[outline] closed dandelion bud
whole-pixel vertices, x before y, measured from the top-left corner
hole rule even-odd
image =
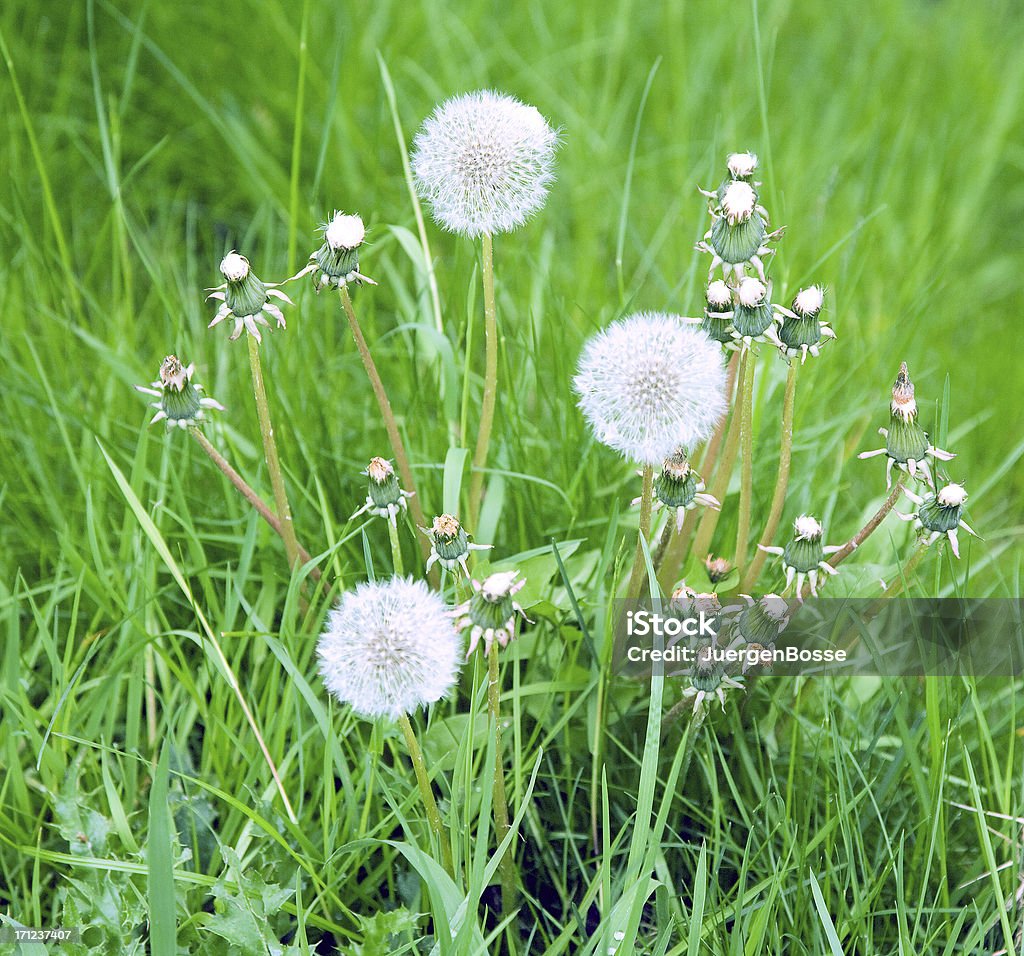
[[[745,338],[755,338],[765,333],[773,323],[775,315],[769,300],[769,290],[765,283],[756,278],[748,276],[741,279],[737,292],[738,301],[733,310],[733,318],[732,323],[738,336]]]
[[[935,486],[927,458],[949,461],[956,456],[952,453],[933,447],[925,431],[918,422],[918,408],[915,397],[915,387],[909,376],[907,362],[902,362],[892,392],[889,429],[878,429],[887,441],[884,448],[860,453],[857,457],[864,459],[884,455],[888,456],[887,469],[887,486],[891,486],[891,472],[894,465],[916,477],[919,473],[928,484]]]
[[[800,354],[804,362],[808,353],[817,356],[823,340],[835,338],[835,334],[828,324],[820,319],[825,291],[820,286],[812,285],[806,289],[802,289],[793,300],[791,309],[779,309],[784,318],[778,336],[786,355],[793,356]]]
[[[731,154],[727,160],[727,168],[732,179],[751,182],[758,163],[758,158],[755,154],[747,152],[739,152]]]
[[[789,603],[776,594],[768,594],[746,608],[739,617],[738,626],[739,633],[748,644],[772,645],[789,620]]]
[[[470,542],[468,534],[462,526],[457,517],[447,514],[443,514],[434,518],[432,526],[428,529],[421,529],[431,541],[431,550],[426,567],[428,571],[436,563],[446,570],[452,571],[459,566],[469,577],[469,570],[466,562],[471,550],[487,550],[491,545],[478,545]]]
[[[963,518],[964,507],[968,494],[962,485],[955,483],[948,483],[936,492],[929,492],[923,498],[905,489],[905,494],[919,506],[917,512],[907,515],[896,512],[904,521],[914,521],[929,545],[945,535],[948,539],[955,557],[959,558],[958,532],[960,527],[976,538],[976,533]]]
[[[407,508],[407,500],[413,493],[402,490],[391,462],[381,457],[374,457],[363,474],[368,476],[368,495],[365,503],[352,517],[367,513],[386,518],[395,524],[399,513]]]
[[[714,645],[710,642],[700,642],[695,649],[695,660],[690,677],[693,686],[698,690],[707,694],[715,692],[719,687],[725,674],[724,663],[716,659],[714,652]]]
[[[236,340],[244,330],[261,342],[259,327],[270,328],[267,316],[275,320],[279,328],[286,328],[286,322],[282,310],[269,299],[274,298],[289,304],[293,304],[287,295],[276,288],[276,283],[264,283],[252,271],[248,260],[233,250],[220,262],[220,271],[225,280],[224,284],[212,290],[207,298],[217,300],[222,303],[209,327],[213,327],[229,317],[234,320],[235,326],[228,339]]]
[[[825,556],[840,550],[842,546],[827,546],[823,544],[823,533],[821,524],[811,515],[805,514],[798,517],[794,523],[794,536],[784,548],[759,545],[760,549],[770,554],[781,555],[786,577],[786,590],[790,589],[795,579],[797,599],[802,599],[802,591],[805,579],[810,585],[811,594],[817,597],[818,571],[831,575],[839,573],[825,561]]]
[[[661,473],[654,480],[655,507],[676,510],[676,519],[677,529],[681,529],[685,516],[685,512],[694,508],[699,504],[719,510],[720,504],[713,496],[704,493],[705,485],[702,479],[689,465],[685,449],[681,448],[664,460]],[[639,498],[632,503],[639,504]]]
[[[733,313],[732,292],[723,280],[715,280],[709,284],[706,291],[704,315],[700,328],[713,340],[723,344],[727,344],[733,342],[732,323]]]
[[[709,554],[705,560],[704,565],[709,579],[712,584],[719,583],[729,576],[732,570],[732,565],[727,559],[720,557],[714,557]]]
[[[472,654],[482,639],[485,654],[489,653],[495,641],[500,647],[506,647],[515,636],[516,614],[523,614],[523,609],[513,598],[525,584],[525,580],[518,580],[518,571],[493,573],[482,582],[472,581],[473,593],[469,600],[455,609],[457,630],[470,632],[467,659]]]
[[[314,289],[318,292],[325,287],[339,288],[350,283],[360,284],[366,282],[372,285],[377,284],[359,272],[359,250],[365,239],[365,227],[360,216],[335,211],[330,221],[321,225],[324,242],[310,257],[309,264],[292,279],[311,274]]]
[[[223,410],[223,406],[213,399],[202,396],[202,387],[191,383],[195,365],[184,366],[176,356],[168,355],[160,367],[158,379],[149,386],[134,386],[138,391],[156,397],[158,401],[150,404],[157,412],[150,424],[166,419],[168,428],[175,427],[184,428],[198,424],[204,417],[204,410],[209,409]]]
[[[721,212],[716,215],[710,234],[710,245],[714,252],[723,262],[734,265],[749,261],[758,254],[767,236],[767,230],[765,220],[757,209],[757,193],[748,182],[737,180],[728,184],[722,192],[720,204]]]

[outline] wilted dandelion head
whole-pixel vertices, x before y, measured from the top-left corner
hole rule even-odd
[[[750,177],[754,172],[758,164],[758,157],[754,154],[747,152],[729,154],[727,165],[729,172],[733,178],[740,179],[745,179]]]
[[[955,483],[949,483],[939,490],[936,497],[939,504],[945,507],[958,507],[964,504],[967,499],[968,495],[965,489],[962,485]]]
[[[747,308],[755,308],[762,303],[767,292],[767,287],[758,278],[747,276],[740,281],[737,293],[741,305]]]
[[[592,337],[585,346],[574,382],[581,410],[600,441],[628,457],[647,464],[659,464],[683,446],[690,448],[709,437],[725,409],[725,374],[720,346],[703,332],[685,325],[678,316],[659,313],[638,313],[618,321]]]
[[[794,531],[796,540],[813,540],[821,537],[822,533],[822,526],[812,515],[805,514],[797,517],[794,523]]]
[[[554,177],[552,170],[558,135],[535,107],[529,106],[510,96],[491,91],[480,91],[451,98],[436,108],[415,137],[412,165],[418,192],[430,204],[435,218],[445,229],[472,237],[510,231],[521,225],[543,205]]]
[[[814,316],[821,312],[824,298],[824,289],[818,285],[813,285],[805,289],[800,289],[793,301],[793,311],[802,317]]]
[[[724,191],[721,203],[723,212],[731,225],[749,220],[754,211],[757,204],[757,195],[752,187],[744,180],[735,180],[730,182]]]
[[[363,221],[360,216],[335,211],[330,221],[323,226],[324,239],[333,251],[357,249],[365,239],[365,229]]]
[[[462,658],[460,641],[451,613],[440,596],[422,582],[408,578],[394,578],[388,581],[364,583],[343,595],[338,605],[331,611],[317,647],[321,674],[329,691],[365,719],[398,718],[445,697],[455,685]]]
[[[243,280],[248,276],[250,269],[250,265],[248,259],[234,251],[230,251],[222,260],[220,264],[220,271],[226,281],[233,282],[239,282]]]
[[[732,293],[728,285],[723,280],[715,280],[710,283],[706,290],[706,300],[709,305],[721,311],[729,308],[732,301]]]

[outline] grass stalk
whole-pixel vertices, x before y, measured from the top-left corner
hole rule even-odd
[[[493,779],[493,807],[496,844],[500,844],[509,831],[509,818],[505,782],[503,756],[501,743],[500,702],[499,644],[493,640],[487,654],[488,666],[488,713],[494,727],[495,761]],[[512,846],[500,861],[502,912],[507,916],[515,907],[515,861]]]
[[[482,269],[485,313],[485,378],[480,421],[472,465],[469,507],[470,527],[477,528],[482,499],[484,474],[492,431],[497,391],[498,346],[492,238],[488,233],[482,236]]]
[[[767,520],[759,544],[766,547],[770,546],[781,520],[791,467],[796,383],[799,366],[795,362],[789,366],[783,405],[778,476],[773,495]],[[759,548],[755,552],[742,578],[741,591],[748,592],[756,583],[768,554]]]
[[[376,398],[404,489],[413,493],[408,503],[415,523],[418,527],[426,527],[427,523],[420,498],[416,491],[415,483],[406,451],[389,398],[356,316],[347,285],[341,285],[339,292],[344,311],[363,364]],[[424,562],[429,557],[430,547],[425,537],[417,535]],[[431,581],[436,585],[436,573],[431,573]]]
[[[289,566],[293,570],[300,559],[299,547],[293,524],[292,516],[273,430],[269,407],[262,370],[258,344],[252,335],[247,335],[248,350],[254,393],[260,424],[261,434],[278,516],[280,520],[280,532],[286,552]]]
[[[421,750],[412,725],[407,715],[402,715],[398,720],[403,733],[414,770],[429,824],[439,842],[444,866],[447,873],[454,879],[455,874],[450,841],[434,797]]]
[[[193,427],[190,432],[200,446],[240,493],[275,532],[284,540],[284,528],[278,517],[212,444],[201,430]],[[310,553],[297,542],[297,553],[301,562],[307,565],[312,559]],[[319,580],[321,576],[320,568],[312,567],[309,574],[315,580]]]

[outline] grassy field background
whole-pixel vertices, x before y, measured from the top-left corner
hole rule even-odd
[[[304,604],[278,544],[185,435],[146,429],[147,408],[131,384],[150,382],[169,351],[197,364],[197,377],[227,408],[207,433],[269,498],[243,345],[206,328],[219,257],[237,247],[268,281],[294,273],[314,246],[316,225],[336,207],[361,214],[370,228],[362,269],[381,283],[356,295],[356,305],[406,435],[427,513],[441,511],[447,451],[475,428],[482,335],[478,248],[427,223],[444,319],[438,333],[386,88],[390,77],[405,144],[436,103],[454,93],[490,86],[521,96],[563,129],[557,181],[545,210],[523,230],[496,240],[502,384],[488,501],[475,536],[504,558],[561,541],[565,579],[548,551],[533,560],[537,622],[505,657],[511,802],[522,823],[515,851],[525,907],[505,934],[524,952],[759,953],[975,953],[1020,946],[1021,683],[1009,680],[764,682],[702,729],[686,779],[666,790],[686,722],[664,727],[652,752],[646,689],[609,683],[600,665],[601,606],[616,559],[628,560],[635,472],[588,435],[569,388],[583,339],[619,315],[644,308],[698,314],[707,260],[692,250],[708,223],[696,186],[717,184],[727,152],[747,148],[761,155],[766,205],[787,230],[771,273],[780,290],[822,281],[837,340],[800,373],[792,479],[784,520],[809,509],[824,520],[829,541],[844,541],[880,504],[884,465],[855,457],[875,444],[899,361],[909,361],[927,428],[958,456],[948,470],[970,490],[969,519],[985,540],[921,564],[913,593],[1020,597],[1022,512],[1020,323],[1024,60],[1020,11],[1010,3],[511,4],[31,3],[15,0],[0,11],[5,67],[0,76],[0,661],[0,911],[26,925],[90,925],[82,952],[185,952],[425,952],[435,931],[441,952],[499,951],[479,779],[489,760],[480,664],[466,668],[460,699],[434,708],[424,739],[465,864],[464,881],[448,886],[425,856],[430,844],[397,736],[329,704],[316,673],[314,642],[333,591]],[[346,520],[366,495],[361,469],[388,445],[336,299],[304,291],[262,350],[300,539],[346,587],[390,565],[382,528]],[[755,530],[772,496],[785,365],[762,358],[756,389]],[[872,538],[829,588],[872,596],[912,548],[911,531],[894,520]],[[289,821],[202,619],[219,638],[299,816]],[[714,549],[728,553],[736,522],[727,500]],[[582,602],[583,634],[564,581]]]

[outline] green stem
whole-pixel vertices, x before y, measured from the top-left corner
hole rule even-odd
[[[643,545],[645,541],[649,541],[650,535],[653,494],[653,466],[648,464],[643,467],[643,488],[641,498],[638,537],[636,551],[627,593],[627,600],[635,600],[640,594],[646,575]]]
[[[928,549],[927,543],[922,542],[900,570],[897,577],[891,585],[885,589],[881,597],[886,598],[893,597],[902,592],[911,575],[923,558]]]
[[[404,566],[397,526],[397,522],[389,518],[387,522],[393,562],[394,575],[399,576],[404,576]]]
[[[488,706],[489,716],[494,726],[495,761],[493,779],[493,807],[496,844],[500,844],[509,831],[509,818],[505,785],[500,722],[500,701],[499,644],[494,640],[488,651]],[[507,916],[515,906],[515,872],[514,847],[510,846],[500,861],[502,912]]]
[[[752,429],[752,414],[754,371],[754,362],[752,353],[749,349],[742,360],[745,364],[744,387],[741,394],[740,440],[741,450],[741,477],[738,514],[737,534],[734,561],[736,568],[745,568],[750,527],[752,488],[752,450],[753,446]]]
[[[485,316],[485,379],[480,422],[472,465],[469,507],[470,527],[477,528],[482,499],[484,471],[487,460],[497,395],[497,373],[498,347],[492,237],[485,233],[482,238],[482,268]]]
[[[273,430],[257,341],[252,335],[247,335],[248,349],[255,398],[259,419],[266,460],[281,527],[280,532],[286,551],[289,567],[294,569],[300,558],[299,550]]]
[[[659,581],[664,591],[668,594],[682,566],[688,545],[699,515],[698,509],[693,509],[687,512],[682,529],[677,531],[670,521],[671,535],[657,561]],[[698,473],[710,481],[717,461],[719,452],[729,419],[729,415],[723,415],[705,449]],[[739,365],[740,353],[734,352],[728,366],[725,393],[731,403],[735,387]]]
[[[716,470],[712,486],[709,490],[711,495],[724,505],[726,495],[732,470],[738,450],[740,435],[739,409],[734,407],[724,448]],[[703,555],[708,553],[709,546],[721,512],[710,508],[705,509],[699,523],[692,551],[695,555]],[[741,363],[738,375],[737,399],[741,396],[745,383],[745,363]]]
[[[788,373],[783,406],[778,476],[770,507],[769,516],[759,543],[763,546],[770,546],[781,520],[790,473],[792,453],[796,379],[799,366],[793,362]],[[756,551],[741,583],[741,591],[749,593],[750,589],[757,581],[767,556],[759,547]]]
[[[405,447],[386,391],[354,311],[351,298],[346,285],[341,285],[339,292],[348,323],[375,396],[401,478],[403,488],[413,493],[408,502],[416,527],[427,527],[427,523],[415,484]],[[425,536],[417,535],[424,562],[429,557],[430,547]],[[432,571],[431,582],[437,587],[437,575]]]
[[[904,478],[900,477],[887,498],[876,513],[854,537],[839,551],[834,553],[828,560],[828,564],[833,567],[837,566],[851,554],[869,535],[873,533],[896,504],[904,488]]]
[[[408,750],[414,769],[421,796],[430,826],[439,842],[446,872],[454,879],[455,873],[450,842],[432,791],[423,756],[411,723],[407,715],[402,715],[399,719],[399,724],[403,732]]]
[[[197,442],[216,465],[257,512],[278,535],[284,538],[282,523],[269,507],[245,481],[227,460],[223,457],[198,428],[189,429]],[[298,544],[298,555],[302,563],[307,565],[312,559],[310,553]],[[319,580],[321,576],[320,568],[312,567],[309,574],[315,580]]]

